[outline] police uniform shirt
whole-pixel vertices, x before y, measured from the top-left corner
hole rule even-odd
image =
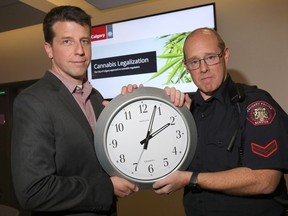
[[[239,112],[236,104],[232,104],[229,92],[235,85],[229,75],[225,81],[212,97],[204,101],[198,90],[192,102],[191,111],[193,115],[197,126],[198,136],[198,142],[194,158],[189,168],[190,171],[207,172],[214,172],[232,169],[241,166],[248,167],[252,169],[272,169],[287,170],[288,166],[287,147],[287,134],[288,120],[287,115],[268,93],[255,87],[243,86],[245,93],[245,100],[239,103],[240,107]],[[184,197],[184,202],[185,210],[187,215],[230,215],[262,215],[273,216],[280,215],[284,210],[283,206],[273,200],[273,195],[246,197],[233,196],[204,190],[200,193],[192,193],[186,187]],[[238,131],[236,138],[230,151],[226,150],[236,130]],[[284,178],[280,184],[285,184]]]

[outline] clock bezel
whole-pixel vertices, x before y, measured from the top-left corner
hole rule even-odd
[[[169,97],[163,89],[152,87],[142,87],[140,88],[134,89],[132,93],[128,93],[125,95],[119,95],[112,99],[109,103],[103,110],[97,120],[94,139],[95,140],[94,145],[96,154],[100,163],[105,171],[111,176],[119,176],[124,178],[131,182],[135,183],[142,189],[151,189],[154,182],[164,178],[176,170],[183,170],[187,169],[193,158],[195,153],[197,142],[197,131],[195,122],[193,117],[191,113],[186,106],[177,107],[171,102]],[[179,114],[185,123],[185,125],[187,128],[187,143],[188,141],[187,149],[180,163],[176,166],[166,175],[159,178],[148,179],[143,180],[138,178],[134,178],[125,174],[114,165],[109,156],[106,143],[106,139],[108,128],[110,124],[113,120],[115,115],[121,110],[128,105],[134,102],[143,100],[154,100],[162,102],[174,108]]]

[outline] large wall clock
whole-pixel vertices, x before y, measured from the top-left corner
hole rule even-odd
[[[97,120],[95,135],[95,150],[98,158],[105,171],[111,176],[119,176],[137,184],[141,189],[149,189],[155,181],[160,180],[176,170],[183,170],[187,168],[191,161],[194,155],[197,143],[197,132],[193,116],[188,109],[184,106],[180,108],[171,103],[169,98],[164,90],[152,87],[143,87],[134,90],[132,93],[128,93],[124,96],[120,95],[114,98],[105,108]]]

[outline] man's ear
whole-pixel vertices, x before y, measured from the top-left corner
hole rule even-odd
[[[44,48],[49,58],[52,59],[53,57],[52,47],[50,43],[46,42],[45,41]]]
[[[230,57],[230,52],[229,48],[226,47],[224,50],[224,57],[226,65],[228,64]]]

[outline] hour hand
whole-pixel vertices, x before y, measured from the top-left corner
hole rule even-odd
[[[169,123],[165,124],[165,125],[161,127],[157,130],[141,141],[140,140],[140,144],[144,144],[145,143],[152,138],[165,129],[172,124],[170,123]]]

